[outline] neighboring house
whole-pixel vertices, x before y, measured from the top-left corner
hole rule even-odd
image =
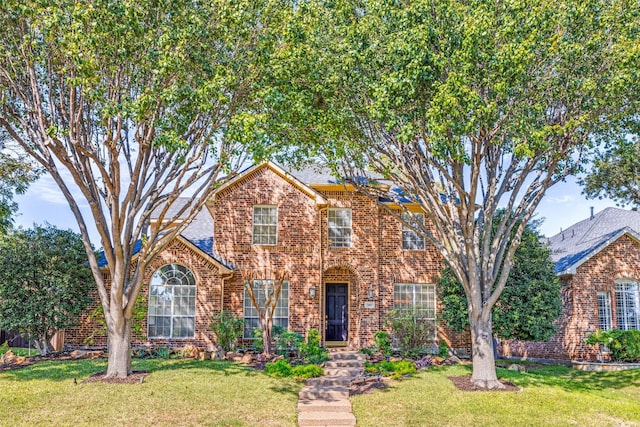
[[[586,337],[597,330],[620,329],[640,329],[640,212],[608,208],[581,221],[549,239],[549,243],[556,266],[556,272],[560,279],[563,302],[563,313],[557,323],[558,331],[549,342],[534,342],[504,341],[501,352],[506,356],[580,360],[599,360],[601,356],[595,347],[583,343]]]
[[[384,317],[394,308],[416,307],[427,318],[436,323],[437,302],[435,285],[442,267],[442,257],[434,246],[399,221],[388,209],[401,213],[399,206],[380,207],[377,201],[356,193],[326,172],[310,170],[289,173],[273,163],[265,162],[248,169],[218,189],[189,227],[162,252],[147,269],[143,295],[148,306],[146,340],[134,343],[177,346],[188,344],[210,347],[215,344],[215,336],[209,327],[211,314],[226,309],[245,319],[244,338],[249,339],[258,323],[257,313],[246,294],[243,272],[250,270],[265,271],[264,276],[251,285],[258,288],[271,285],[270,279],[276,270],[288,273],[274,317],[274,323],[305,335],[312,328],[320,329],[325,343],[330,345],[371,346],[374,332],[384,328]],[[67,332],[67,343],[80,345],[97,325],[85,316],[80,327]],[[438,337],[447,341],[452,347],[468,350],[470,343],[468,334],[453,334],[438,323]],[[419,214],[419,206],[406,205],[408,209]],[[95,341],[96,346],[106,344],[103,337]]]

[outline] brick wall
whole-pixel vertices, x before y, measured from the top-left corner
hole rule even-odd
[[[597,349],[584,343],[584,339],[598,328],[597,292],[610,292],[613,326],[616,327],[615,282],[620,279],[640,280],[640,244],[625,234],[579,267],[574,275],[561,277],[563,305],[563,313],[556,323],[558,331],[549,342],[522,342],[513,340],[502,342],[502,352],[508,356],[580,360],[598,360],[599,355]]]

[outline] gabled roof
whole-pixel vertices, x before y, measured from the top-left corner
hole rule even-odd
[[[607,208],[585,220],[581,221],[552,237],[548,241],[552,254],[552,259],[555,263],[555,270],[557,275],[575,274],[577,268],[602,250],[625,234],[640,242],[640,212],[614,208]]]
[[[264,162],[251,166],[240,173],[235,177],[214,191],[213,198],[214,199],[221,193],[227,189],[239,183],[243,180],[251,176],[258,171],[265,168],[268,168],[281,177],[293,185],[312,199],[319,205],[325,205],[328,201],[319,193],[292,174],[286,171],[271,161],[264,161]]]
[[[231,273],[234,269],[214,252],[213,237],[213,229],[214,225],[213,220],[208,210],[204,206],[193,220],[181,234],[177,236],[177,239],[198,252],[218,267],[222,273]],[[180,198],[174,203],[175,207],[172,207],[169,211],[177,212],[178,208],[186,203],[187,198]],[[132,253],[134,256],[141,250],[141,242],[139,239],[134,246]],[[98,260],[98,264],[100,268],[106,267],[107,263],[106,259],[102,255]]]

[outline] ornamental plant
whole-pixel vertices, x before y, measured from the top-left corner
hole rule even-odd
[[[585,344],[596,345],[604,345],[610,352],[612,360],[616,362],[640,362],[640,331],[636,330],[620,330],[614,329],[607,331],[597,331],[585,339]]]

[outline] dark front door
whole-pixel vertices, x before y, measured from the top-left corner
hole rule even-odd
[[[326,341],[348,341],[348,284],[326,284],[326,316],[327,322],[326,337]]]

